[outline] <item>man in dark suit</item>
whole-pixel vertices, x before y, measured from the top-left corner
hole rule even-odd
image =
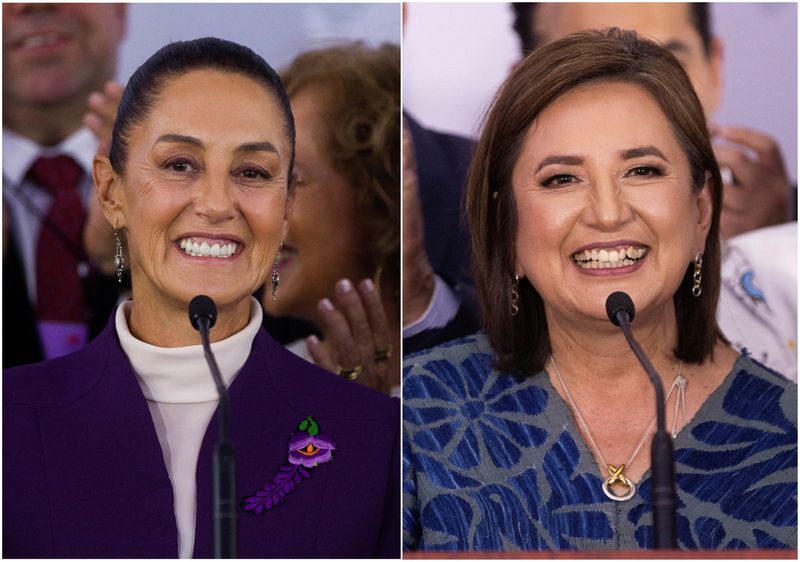
[[[104,326],[117,298],[116,276],[102,274],[99,265],[90,262],[83,246],[83,238],[113,240],[111,228],[96,217],[86,217],[94,193],[90,169],[98,143],[84,124],[89,93],[101,89],[113,77],[119,44],[125,32],[125,5],[119,4],[3,4],[3,147],[3,182],[4,238],[3,273],[4,368],[62,355],[80,348]]]
[[[404,355],[475,332],[479,328],[477,308],[470,271],[470,243],[462,212],[463,198],[473,142],[466,138],[425,129],[409,116],[405,116],[404,127],[403,216],[403,295]]]
[[[473,333],[479,329],[478,307],[470,269],[471,244],[462,211],[468,170],[474,144],[471,139],[426,129],[408,115],[404,115],[403,139],[403,351],[405,355]],[[407,5],[403,3],[402,12],[404,28],[407,14]]]

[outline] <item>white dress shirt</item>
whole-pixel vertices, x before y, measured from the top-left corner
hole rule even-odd
[[[96,196],[92,176],[92,165],[97,146],[97,140],[87,128],[80,129],[56,146],[44,147],[4,127],[3,132],[3,201],[9,216],[10,227],[19,246],[20,256],[24,265],[26,284],[31,305],[35,308],[36,300],[36,258],[37,244],[42,217],[47,216],[52,199],[49,193],[26,178],[28,170],[39,157],[49,157],[64,155],[72,157],[84,172],[84,177],[79,186],[81,199],[86,209],[91,197]],[[38,209],[38,213],[32,211],[29,206]]]

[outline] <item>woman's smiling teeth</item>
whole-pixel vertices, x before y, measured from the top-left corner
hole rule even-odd
[[[596,249],[588,249],[577,252],[571,257],[579,267],[586,269],[594,269],[617,268],[632,265],[641,259],[646,253],[646,247],[639,247],[630,246],[613,249],[604,248]]]
[[[236,252],[238,245],[236,242],[214,242],[210,244],[206,241],[199,242],[190,238],[180,239],[180,247],[189,255],[195,257],[203,257],[228,258]]]

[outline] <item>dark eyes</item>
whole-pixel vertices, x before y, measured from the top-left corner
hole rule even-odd
[[[542,186],[547,187],[558,186],[565,185],[573,183],[578,180],[575,175],[569,174],[557,174],[546,179],[542,184]]]
[[[163,168],[169,170],[180,173],[186,173],[191,172],[196,170],[197,168],[193,161],[189,159],[185,158],[175,158],[168,161],[164,163]]]
[[[266,171],[259,167],[248,166],[248,167],[241,168],[234,171],[233,175],[247,180],[264,181],[272,179],[272,175]]]
[[[235,169],[230,173],[234,177],[245,181],[248,183],[254,183],[271,180],[274,177],[269,172],[258,166],[248,164]],[[167,160],[162,166],[162,168],[180,175],[189,175],[200,171],[200,165],[192,159],[183,157]]]
[[[652,165],[643,165],[632,168],[626,172],[625,177],[643,178],[656,177],[664,176],[664,171],[661,167]],[[578,177],[572,174],[556,174],[549,177],[542,182],[542,187],[555,187],[569,185],[580,181]]]
[[[657,166],[646,165],[648,166],[638,166],[630,170],[627,174],[630,177],[656,177],[664,175],[664,170]]]

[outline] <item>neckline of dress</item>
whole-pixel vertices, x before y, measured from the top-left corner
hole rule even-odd
[[[575,417],[566,401],[557,391],[545,369],[542,369],[535,377],[543,379],[542,388],[550,395],[555,395],[556,399],[553,403],[559,409],[558,414],[568,421],[569,425],[567,429],[575,441],[580,453],[580,458],[574,472],[581,473],[602,474],[589,446],[579,430]],[[678,444],[686,439],[685,434],[707,419],[707,411],[710,407],[709,403],[719,395],[726,393],[732,382],[734,375],[741,370],[740,364],[745,361],[750,361],[749,356],[741,352],[719,385],[710,393],[687,423],[678,433],[673,442],[677,451]],[[652,468],[649,464],[646,470],[636,482],[640,483],[650,479]],[[635,505],[639,502],[616,502],[608,499],[609,504],[627,504],[631,506]],[[580,466],[584,463],[593,468],[589,471],[586,466]]]

